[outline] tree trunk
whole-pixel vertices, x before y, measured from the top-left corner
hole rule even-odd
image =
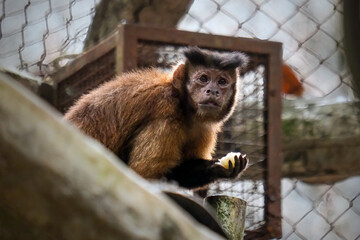
[[[117,25],[122,22],[142,24],[163,27],[175,27],[180,18],[183,16],[191,1],[189,0],[133,0],[102,0],[100,4],[96,8],[95,16],[92,24],[89,29],[85,43],[85,49],[89,48],[105,38],[108,34],[117,29]]]

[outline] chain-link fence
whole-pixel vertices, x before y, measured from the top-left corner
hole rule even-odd
[[[286,63],[293,67],[304,84],[307,97],[323,97],[333,94],[332,97],[345,100],[353,97],[350,85],[350,75],[345,63],[343,44],[344,37],[342,23],[342,1],[330,0],[293,0],[289,1],[269,0],[258,1],[254,0],[245,0],[239,1],[231,0],[225,1],[199,0],[194,2],[187,13],[178,26],[181,29],[216,34],[221,34],[233,36],[256,38],[266,40],[283,42],[283,57]]]
[[[305,97],[322,97],[326,96],[333,101],[341,101],[353,99],[353,95],[350,85],[350,75],[345,63],[343,44],[342,11],[342,1],[336,0],[293,0],[289,1],[269,0],[217,0],[198,0],[193,2],[190,8],[178,25],[178,29],[232,36],[249,37],[282,42],[284,46],[284,60],[294,68],[306,88]],[[95,12],[95,6],[101,0],[72,0],[66,1],[44,0],[21,0],[17,1],[3,0],[0,3],[0,61],[2,66],[12,66],[29,71],[38,75],[44,75],[62,63],[62,57],[80,53],[92,18]]]
[[[343,14],[341,0],[195,0],[178,24],[178,29],[231,36],[255,38],[283,42],[283,58],[297,73],[305,88],[305,97],[308,101],[332,103],[353,100],[354,96],[350,84],[351,76],[346,66],[344,53],[342,20]],[[44,76],[62,64],[62,56],[81,53],[88,28],[95,13],[95,7],[101,0],[71,0],[67,1],[45,0],[1,0],[0,5],[0,66],[19,68],[40,76]],[[358,225],[360,221],[360,177],[353,177],[334,184],[310,185],[294,179],[282,179],[282,223],[283,239],[360,239],[360,229]],[[256,212],[256,208],[261,209],[264,201],[261,195],[250,195],[251,191],[244,191],[247,186],[246,181],[237,186],[225,184],[219,187],[234,194],[248,193],[245,197],[254,204],[254,212],[249,212],[253,217],[253,223],[263,219],[263,212]],[[256,193],[264,191],[260,182]],[[257,227],[248,223],[248,230]]]
[[[99,0],[71,0],[67,1],[45,0],[1,0],[0,5],[0,65],[4,67],[15,67],[41,76],[47,74],[50,70],[50,63],[64,55],[73,54],[77,54],[82,52],[83,44],[88,29],[95,12],[95,7]],[[59,62],[55,61],[55,65]]]

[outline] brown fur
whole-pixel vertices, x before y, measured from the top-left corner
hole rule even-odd
[[[159,178],[183,159],[182,153],[186,153],[187,158],[195,157],[199,158],[210,159],[216,145],[216,135],[220,128],[221,124],[196,124],[192,127],[184,126],[182,113],[178,111],[179,99],[173,97],[172,76],[154,69],[149,69],[142,72],[133,72],[118,77],[94,90],[88,94],[81,97],[73,107],[66,113],[65,118],[73,123],[84,132],[99,141],[112,151],[118,153],[122,146],[129,144],[136,146],[129,155],[129,166],[145,178]],[[145,126],[137,136],[132,135],[140,125]]]
[[[239,172],[232,173],[220,166],[214,166],[215,162],[209,162],[204,160],[211,160],[216,144],[217,134],[220,130],[223,122],[231,113],[235,105],[236,81],[234,64],[239,64],[240,58],[236,55],[232,58],[218,57],[202,52],[198,49],[190,50],[190,58],[183,64],[178,66],[172,75],[155,69],[150,69],[128,73],[117,77],[113,80],[104,84],[82,97],[69,110],[64,117],[87,134],[96,139],[112,151],[119,155],[132,169],[145,178],[159,178],[164,176],[180,165],[192,159],[197,163],[193,166],[186,163],[184,167],[174,173],[174,178],[178,179],[184,174],[197,175],[198,181],[194,184],[187,182],[183,184],[189,187],[195,187],[221,177],[235,177]],[[209,84],[200,81],[200,77],[205,74],[209,79]],[[241,172],[239,158],[238,164],[233,168]],[[220,80],[226,80],[226,84],[220,84]],[[204,93],[210,88],[213,93]],[[187,169],[197,171],[193,174]],[[210,65],[204,67],[203,62]],[[194,66],[190,60],[195,60]]]

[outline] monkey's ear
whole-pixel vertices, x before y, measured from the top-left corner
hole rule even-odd
[[[185,75],[185,64],[181,64],[177,66],[177,67],[173,73],[173,81],[172,81],[174,88],[180,91],[181,91],[183,82],[184,82],[186,76]]]

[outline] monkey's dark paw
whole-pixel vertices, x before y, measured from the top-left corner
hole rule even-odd
[[[217,164],[218,166],[222,168],[220,171],[223,176],[223,177],[230,178],[238,178],[243,171],[247,168],[249,162],[246,156],[247,155],[243,155],[240,153],[230,153],[225,156],[226,157],[221,158]]]

